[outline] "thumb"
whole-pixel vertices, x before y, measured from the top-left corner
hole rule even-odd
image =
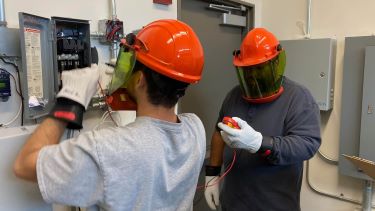
[[[247,126],[248,125],[247,122],[238,117],[233,117],[232,119],[237,122],[238,125],[241,129]]]
[[[230,135],[234,135],[238,133],[238,129],[234,129],[225,124],[221,122],[219,122],[218,125],[219,128]]]

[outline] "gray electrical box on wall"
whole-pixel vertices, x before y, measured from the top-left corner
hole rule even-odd
[[[87,67],[91,65],[91,57],[90,28],[89,21],[74,19],[57,17],[47,18],[25,13],[19,13],[21,54],[22,56],[22,68],[21,75],[22,91],[24,99],[24,110],[26,119],[36,119],[47,115],[54,104],[55,96],[62,84],[60,78],[62,71],[68,71],[72,69]]]
[[[373,161],[375,161],[375,152],[374,154],[375,146],[375,132],[374,128],[375,122],[375,113],[374,109],[375,105],[375,94],[374,90],[375,78],[375,46],[367,46],[365,52],[365,62],[363,83],[362,106],[361,119],[360,144],[359,157]]]
[[[291,40],[279,41],[284,49],[285,49],[287,62],[286,65],[285,76],[305,86],[309,89],[319,106],[320,110],[325,111],[332,109],[333,105],[334,81],[335,62],[336,52],[336,41],[333,39],[326,38],[322,39]]]
[[[344,65],[342,86],[340,132],[340,154],[346,154],[352,156],[356,156],[375,161],[374,150],[375,149],[374,132],[375,115],[374,111],[375,97],[374,91],[375,83],[375,36],[363,36],[361,37],[349,37],[345,38],[345,46]],[[342,156],[340,156],[339,163],[339,169],[342,174],[360,179],[371,180],[367,175],[363,174],[361,170],[356,168],[353,164]]]

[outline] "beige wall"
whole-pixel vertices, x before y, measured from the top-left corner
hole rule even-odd
[[[335,90],[334,109],[328,113],[322,113],[322,134],[323,142],[320,150],[331,158],[338,159],[339,153],[339,138],[341,99],[344,46],[344,37],[348,36],[371,35],[375,33],[375,14],[373,10],[375,7],[375,1],[371,0],[363,0],[359,1],[351,0],[312,0],[312,29],[311,34],[312,38],[337,38],[337,46]],[[276,34],[279,39],[297,39],[302,37],[302,32],[296,23],[301,21],[306,22],[307,8],[307,0],[285,0],[281,1],[271,0],[262,0],[261,25]],[[326,163],[317,156],[311,162],[311,182],[319,189],[332,194],[338,195],[342,194],[346,197],[361,200],[362,182],[358,180],[339,175],[337,167]],[[302,210],[307,211],[313,211],[317,210],[326,211],[340,211],[353,210],[360,206],[321,196],[311,191],[306,185],[306,181],[304,181],[301,197]]]

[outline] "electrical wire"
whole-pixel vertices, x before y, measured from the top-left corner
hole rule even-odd
[[[207,186],[206,184],[204,185],[197,186],[196,190],[197,189],[198,190],[213,186],[219,183],[231,170],[236,160],[236,150],[233,150],[233,158],[231,163],[227,168],[223,174],[219,177],[215,177],[211,179],[211,180],[207,182]],[[212,183],[214,184],[209,184],[212,180],[217,179]]]
[[[310,162],[308,159],[306,162],[306,180],[309,188],[314,192],[320,195],[335,199],[351,203],[360,205],[362,204],[361,201],[353,199],[346,197],[342,194],[343,195],[338,195],[331,193],[326,192],[321,190],[316,187],[311,183],[310,174],[311,171]],[[372,204],[372,208],[375,208],[375,204]]]
[[[8,126],[17,120],[20,115],[22,108],[22,104],[20,104],[17,114],[10,120],[6,123],[4,123],[0,124],[0,127],[7,126]]]
[[[338,159],[334,159],[329,157],[329,156],[324,153],[319,149],[318,152],[319,155],[327,162],[334,165],[338,165],[339,161]]]
[[[193,206],[196,206],[204,197],[204,193],[201,193],[199,197],[193,201]],[[240,157],[240,156],[242,152],[242,150],[240,150],[238,155],[236,156],[239,157]],[[228,161],[225,165],[224,163],[224,166],[228,166],[232,161],[231,161],[229,163]],[[209,181],[208,182],[208,183],[212,181],[214,178],[213,178]]]
[[[104,91],[100,83],[101,82],[98,82],[101,92],[103,96],[104,98],[105,96],[105,102],[107,106],[107,108],[108,114],[110,118],[115,125],[117,128],[118,126],[118,125],[114,120],[111,114],[110,106],[109,105],[107,101],[107,97],[104,93]]]
[[[105,111],[102,116],[100,121],[93,129],[93,130],[97,130],[103,123],[113,122],[111,121],[105,121],[108,117],[109,116],[109,112],[107,111]],[[110,113],[114,113],[116,111],[110,111]]]

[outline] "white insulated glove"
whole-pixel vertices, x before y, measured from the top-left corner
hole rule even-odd
[[[220,202],[219,201],[219,182],[217,182],[218,176],[206,176],[205,179],[205,185],[206,187],[204,193],[206,201],[208,205],[212,210],[216,210],[218,207]],[[214,184],[215,183],[217,184]],[[213,184],[215,185],[212,185]],[[213,186],[210,186],[211,185]]]
[[[222,128],[221,135],[225,143],[232,148],[236,148],[243,149],[247,150],[252,153],[256,153],[260,148],[262,143],[263,137],[261,133],[254,130],[251,126],[247,124],[247,122],[237,117],[235,117],[231,118],[237,122],[240,129],[238,129],[232,128],[228,126],[221,122],[218,123],[218,126],[221,130]]]
[[[97,92],[97,88],[99,77],[99,72],[98,68],[96,64],[92,64],[91,67],[66,71],[62,71],[62,88],[58,94],[57,93],[57,98],[63,97],[69,99],[78,103],[85,107],[86,110],[93,95]]]

